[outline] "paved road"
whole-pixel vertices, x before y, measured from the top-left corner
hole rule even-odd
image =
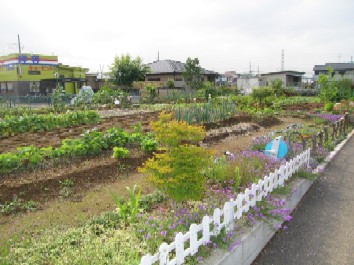
[[[330,264],[341,265],[343,264],[354,265],[354,138],[353,136],[327,167],[323,176],[315,182],[293,213],[294,220],[288,224],[288,230],[283,232],[278,232],[259,255],[253,265],[290,265],[294,264],[299,265],[317,264],[324,265]]]

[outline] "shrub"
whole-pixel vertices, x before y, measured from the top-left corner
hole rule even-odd
[[[114,147],[113,150],[113,157],[116,158],[125,158],[129,157],[130,153],[128,149],[121,147]]]
[[[149,159],[140,170],[140,171],[148,174],[149,181],[158,189],[162,190],[164,192],[174,200],[180,202],[190,200],[200,200],[203,194],[206,182],[206,178],[203,177],[203,170],[205,166],[210,163],[211,157],[211,152],[203,148],[191,145],[180,145],[182,146],[175,147],[163,154],[156,154],[154,158]]]
[[[199,126],[194,126],[190,125],[185,122],[181,121],[172,120],[173,115],[172,113],[168,114],[163,111],[160,115],[159,120],[151,123],[152,129],[156,136],[156,138],[160,145],[167,148],[175,147],[181,144],[187,143],[190,144],[194,144],[200,141],[204,138],[206,134],[203,127]]]

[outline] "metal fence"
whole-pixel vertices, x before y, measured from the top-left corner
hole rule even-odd
[[[19,107],[38,108],[51,106],[53,101],[51,96],[34,96],[30,95],[32,96],[0,96],[0,108],[12,108]],[[66,104],[70,104],[72,98],[76,96],[77,95],[66,95],[62,98]]]

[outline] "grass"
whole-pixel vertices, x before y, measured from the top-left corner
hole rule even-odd
[[[113,183],[95,187],[94,189],[87,191],[79,202],[70,200],[70,198],[63,200],[59,198],[56,200],[48,202],[42,205],[43,210],[39,210],[35,212],[29,212],[25,214],[19,214],[6,216],[4,215],[0,215],[0,255],[6,248],[7,242],[12,238],[19,238],[27,233],[32,233],[49,228],[60,227],[75,227],[83,223],[88,219],[105,211],[111,211],[116,208],[116,206],[110,192],[113,192],[122,196],[127,195],[126,188],[128,186],[133,186],[136,182],[143,186],[143,191],[148,192],[152,190],[144,181],[144,174],[135,174],[126,179],[120,179]]]

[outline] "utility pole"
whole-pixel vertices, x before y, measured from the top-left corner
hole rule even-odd
[[[103,81],[103,77],[104,65],[100,65],[100,77],[99,86],[99,90],[101,87],[101,82]]]
[[[21,51],[20,37],[18,33],[18,47],[19,51],[18,62],[18,74],[21,78],[22,76],[21,61],[22,56]]]
[[[251,61],[249,64],[249,72],[251,76],[252,74]]]
[[[281,61],[281,71],[284,71],[284,50],[282,50]]]

